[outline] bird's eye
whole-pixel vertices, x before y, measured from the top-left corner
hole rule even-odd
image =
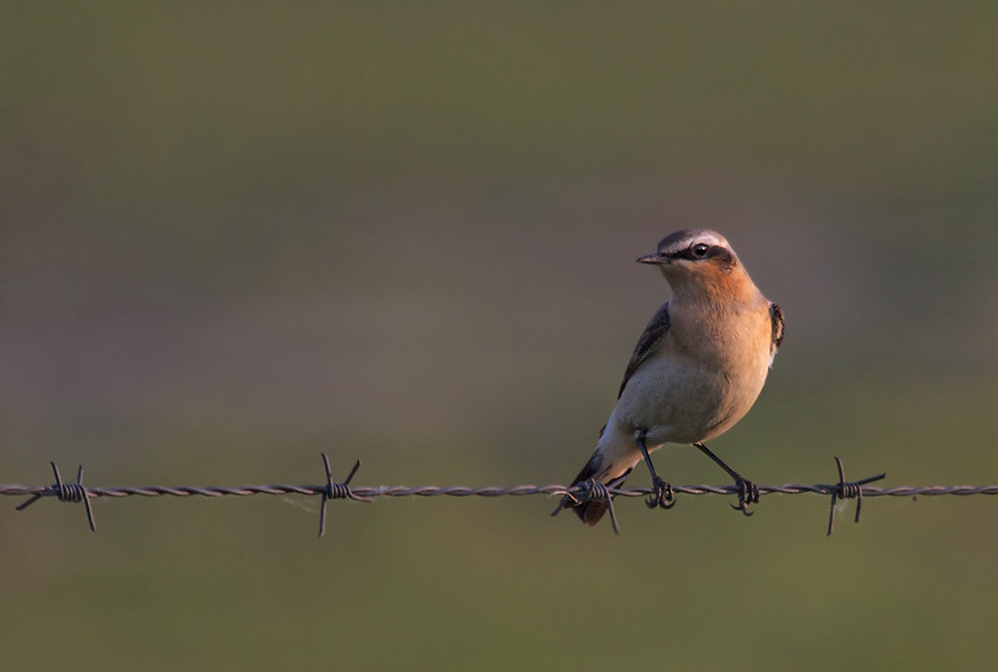
[[[692,247],[691,251],[694,257],[701,258],[706,257],[710,249],[708,245],[704,244],[699,244]]]

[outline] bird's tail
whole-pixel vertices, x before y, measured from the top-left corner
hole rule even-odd
[[[562,499],[558,507],[552,515],[557,514],[562,508],[572,508],[580,520],[591,526],[596,525],[608,510],[609,501],[593,500],[579,502],[566,494]],[[600,483],[607,476],[608,470],[604,464],[604,456],[598,448],[590,459],[574,479],[569,487],[573,487],[588,480],[595,480]],[[622,475],[612,479],[612,485],[619,488],[632,468],[628,468]]]

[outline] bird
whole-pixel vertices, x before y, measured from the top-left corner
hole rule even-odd
[[[735,509],[751,516],[748,505],[759,501],[758,487],[725,464],[704,443],[721,435],[743,418],[758,399],[783,338],[785,321],[781,308],[761,294],[726,238],[708,228],[677,231],[659,241],[656,253],[638,258],[636,262],[656,266],[671,287],[671,297],[656,312],[638,340],[623,377],[615,407],[600,434],[595,451],[569,487],[585,484],[602,491],[602,496],[580,498],[565,494],[554,514],[571,507],[582,521],[595,526],[609,509],[616,532],[617,528],[607,487],[618,488],[642,459],[650,472],[654,492],[647,502],[649,507],[671,508],[674,503],[672,486],[658,476],[649,454],[669,443],[694,445],[734,479],[739,502]]]

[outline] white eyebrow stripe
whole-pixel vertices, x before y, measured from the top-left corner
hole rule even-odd
[[[717,235],[710,232],[698,232],[697,234],[681,239],[668,247],[662,252],[673,254],[698,244],[706,244],[712,246],[719,246],[729,248],[727,241]]]

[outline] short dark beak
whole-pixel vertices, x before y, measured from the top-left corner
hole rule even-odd
[[[636,260],[639,263],[659,265],[668,264],[670,261],[668,257],[656,253],[656,254],[649,255],[641,257]]]

